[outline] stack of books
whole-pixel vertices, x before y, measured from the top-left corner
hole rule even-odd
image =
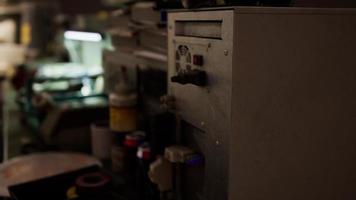
[[[107,29],[107,32],[110,36],[112,45],[116,51],[117,50],[132,51],[137,48],[139,43],[138,32],[136,29],[131,26],[131,17],[128,10],[126,9],[120,9],[113,12],[110,17],[110,22]]]
[[[164,17],[162,16],[164,12],[163,12],[160,10],[156,10],[156,3],[154,2],[138,2],[134,4],[131,9],[131,18],[134,22],[142,24],[151,26],[155,26],[161,23]]]
[[[146,61],[145,63],[146,67],[161,70],[167,71],[167,32],[165,24],[166,14],[166,10],[160,10],[156,9],[156,2],[138,2],[132,6],[131,13],[131,17],[133,24],[139,31],[139,48],[133,53],[137,56],[141,58]]]
[[[140,44],[142,47],[159,53],[166,54],[167,50],[167,30],[164,28],[146,28],[141,31],[140,32]]]
[[[116,15],[113,19],[110,27],[107,31],[111,36],[113,49],[105,53],[104,57],[106,80],[108,91],[112,91],[115,87],[115,83],[117,83],[120,71],[120,67],[125,66],[130,75],[130,80],[137,83],[140,91],[141,98],[145,98],[144,102],[157,102],[150,104],[156,106],[155,110],[159,110],[159,96],[166,94],[167,82],[167,32],[165,24],[166,15],[166,11],[157,9],[155,2],[138,2],[130,5],[130,12],[122,12],[116,11]]]

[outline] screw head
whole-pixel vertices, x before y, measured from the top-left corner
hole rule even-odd
[[[224,50],[224,55],[227,56],[229,52],[227,51],[229,50]]]

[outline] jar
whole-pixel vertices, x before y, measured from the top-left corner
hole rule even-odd
[[[94,156],[100,159],[110,159],[110,153],[111,149],[110,149],[112,141],[112,133],[109,128],[108,126],[108,122],[106,121],[104,122],[96,122],[91,125],[91,140],[92,152]]]
[[[116,94],[114,93],[109,95],[110,113],[110,128],[112,131],[119,132],[131,132],[137,130],[138,113],[136,105],[137,107],[137,96],[135,93],[127,94]]]

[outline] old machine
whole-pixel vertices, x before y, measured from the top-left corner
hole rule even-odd
[[[232,200],[285,199],[293,200],[302,199],[351,199],[356,196],[355,183],[355,130],[356,97],[355,93],[356,75],[354,53],[356,46],[356,11],[351,9],[256,8],[244,7],[232,7],[174,11],[169,13],[168,22],[168,87],[169,99],[175,103],[169,107],[181,118],[178,130],[179,144],[202,153],[205,162],[203,167],[197,168],[181,167],[176,170],[175,187],[180,199]]]

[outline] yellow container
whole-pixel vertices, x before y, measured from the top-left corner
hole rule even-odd
[[[114,94],[110,94],[109,98],[110,100],[110,128],[112,131],[119,132],[129,132],[137,130],[137,126],[138,114],[136,106],[137,102],[137,98],[136,94],[122,95]]]

